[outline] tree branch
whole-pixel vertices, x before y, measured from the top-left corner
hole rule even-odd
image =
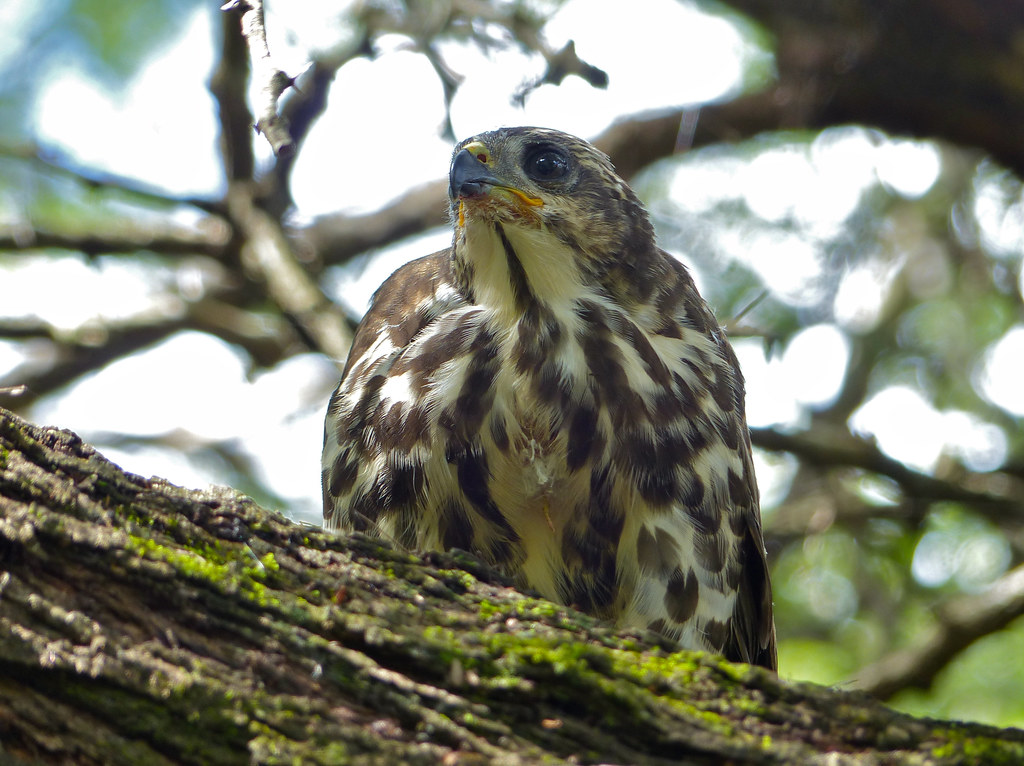
[[[227,182],[250,180],[254,177],[255,161],[253,142],[253,119],[246,98],[250,70],[248,48],[240,26],[241,15],[237,13],[221,13],[220,18],[220,56],[210,81],[209,88],[216,101],[220,125],[219,142],[222,164]]]
[[[881,452],[872,442],[852,436],[846,431],[819,429],[790,435],[770,428],[754,428],[750,431],[752,443],[763,450],[791,452],[809,465],[857,467],[891,478],[901,486],[906,493],[922,500],[943,500],[963,502],[1005,525],[1008,516],[1018,523],[1024,520],[1024,502],[1017,496],[973,489],[918,472]]]
[[[352,334],[342,310],[331,302],[296,259],[289,243],[279,223],[268,213],[255,205],[250,184],[236,183],[229,188],[227,200],[232,220],[242,236],[242,259],[244,267],[263,284],[269,296],[295,324],[311,346],[341,364],[346,357],[351,343]]]
[[[304,346],[291,326],[281,318],[256,317],[251,313],[211,297],[192,303],[186,303],[182,312],[109,323],[91,322],[73,332],[61,331],[44,322],[20,319],[0,321],[0,337],[15,339],[36,339],[49,341],[53,348],[52,359],[46,363],[34,358],[0,377],[0,386],[22,387],[17,400],[18,409],[23,410],[42,397],[116,360],[166,339],[178,332],[192,330],[208,333],[240,347],[249,353],[257,365],[270,367],[295,353]]]
[[[100,336],[90,336],[87,328],[80,336],[83,340],[62,342],[57,345],[56,359],[39,370],[33,370],[37,363],[30,362],[16,368],[0,378],[0,386],[13,385],[24,386],[25,390],[18,398],[18,407],[23,410],[42,397],[64,386],[87,373],[100,369],[109,363],[155,344],[188,327],[187,319],[183,318],[153,324],[129,326],[115,329],[105,328],[99,329]],[[104,337],[103,341],[96,343],[98,337]]]
[[[0,156],[25,161],[42,169],[68,178],[88,188],[121,192],[144,201],[166,206],[190,206],[214,215],[223,213],[223,205],[218,201],[200,197],[172,195],[163,190],[140,181],[97,169],[77,167],[73,162],[56,149],[34,145],[18,145],[0,144]]]
[[[0,409],[0,721],[4,757],[30,762],[175,763],[355,762],[360,763],[625,763],[651,766],[678,763],[829,763],[956,764],[982,753],[989,763],[1014,763],[1024,758],[1024,731],[915,719],[887,709],[863,695],[781,681],[769,671],[687,652],[673,653],[563,607],[517,593],[466,553],[414,557],[362,536],[347,537],[291,523],[230,490],[192,492],[123,472],[68,432],[33,427]]]
[[[958,144],[980,147],[1020,176],[1024,176],[1024,146],[1015,127],[1024,123],[1024,102],[1006,67],[1008,61],[1020,62],[1016,36],[1024,21],[1024,9],[1018,3],[994,3],[987,0],[910,0],[881,4],[864,0],[840,3],[781,3],[774,0],[727,0],[727,4],[761,22],[775,37],[780,103],[793,127],[818,128],[849,123],[875,126],[892,133],[944,139]]]
[[[278,101],[284,91],[293,85],[293,79],[274,65],[267,42],[262,0],[230,0],[220,10],[225,11],[241,11],[241,30],[250,50],[253,64],[253,74],[258,87],[260,100],[257,111],[256,130],[264,135],[276,155],[286,156],[294,153],[295,147],[287,122],[278,112]]]
[[[929,688],[938,674],[955,657],[978,639],[1002,629],[1024,614],[1024,566],[1020,566],[1003,576],[982,593],[956,597],[936,608],[938,624],[932,636],[919,645],[893,652],[857,672],[852,680],[854,687],[885,701],[906,688]]]
[[[85,233],[57,232],[38,227],[0,225],[0,250],[19,251],[46,249],[50,248],[77,251],[89,256],[106,254],[135,253],[144,250],[165,255],[205,255],[219,259],[223,258],[227,241],[227,229],[222,222],[220,226],[209,227],[208,232],[169,226],[149,225],[143,228],[134,226],[122,226],[106,232],[93,231]]]

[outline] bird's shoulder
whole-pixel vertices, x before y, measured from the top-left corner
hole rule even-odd
[[[400,267],[385,280],[372,296],[369,308],[356,329],[348,359],[342,377],[347,376],[354,363],[363,357],[385,333],[393,348],[404,348],[436,317],[441,298],[455,294],[452,266],[451,249],[447,248],[411,261]]]

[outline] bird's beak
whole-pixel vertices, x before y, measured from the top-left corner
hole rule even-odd
[[[449,176],[449,195],[453,202],[469,199],[478,199],[489,195],[492,188],[501,189],[512,194],[527,207],[538,207],[544,204],[543,199],[531,197],[522,191],[506,183],[491,173],[487,164],[478,160],[476,155],[467,147],[458,153],[453,160]],[[474,143],[470,147],[479,145]]]
[[[486,195],[489,191],[489,187],[497,187],[504,186],[500,180],[491,174],[487,166],[476,158],[470,151],[464,149],[456,155],[451,166],[449,192],[451,199],[477,198]]]

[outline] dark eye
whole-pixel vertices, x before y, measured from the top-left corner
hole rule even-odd
[[[530,152],[527,156],[523,166],[526,173],[530,178],[540,181],[552,181],[562,178],[567,174],[569,167],[569,159],[562,151],[548,147],[543,147]]]

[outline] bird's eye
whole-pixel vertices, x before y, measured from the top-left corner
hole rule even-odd
[[[526,173],[530,178],[540,181],[552,181],[562,178],[567,174],[569,167],[568,157],[561,151],[548,147],[542,147],[528,154],[523,166]]]

